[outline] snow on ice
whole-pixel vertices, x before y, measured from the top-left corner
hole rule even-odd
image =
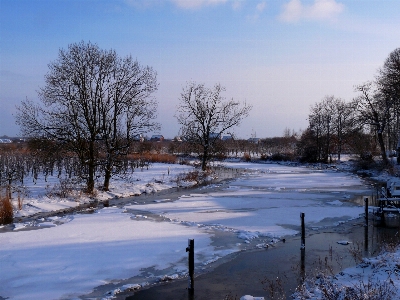
[[[186,246],[188,238],[196,240],[196,253],[195,262],[197,266],[207,265],[231,253],[247,247],[255,239],[254,247],[261,244],[260,238],[276,241],[285,236],[297,234],[294,226],[299,226],[299,212],[305,212],[307,223],[316,228],[331,225],[328,221],[332,218],[347,220],[359,217],[363,212],[363,208],[346,200],[354,196],[369,193],[368,189],[358,177],[344,172],[312,170],[308,168],[269,164],[227,163],[227,167],[246,169],[252,171],[230,183],[228,188],[202,194],[187,194],[174,201],[168,200],[137,204],[133,201],[124,207],[110,207],[96,210],[91,214],[73,214],[43,218],[40,222],[16,223],[14,230],[0,233],[0,266],[0,296],[12,299],[72,299],[91,292],[95,287],[139,275],[142,269],[151,267],[161,272],[166,269],[164,276],[172,280],[186,275]],[[129,181],[118,179],[112,182],[110,192],[99,192],[97,197],[101,200],[155,192],[177,186],[176,177],[179,173],[191,171],[192,167],[176,165],[154,164],[149,169],[133,173]],[[31,190],[30,198],[24,199],[23,210],[17,212],[16,218],[76,205],[83,201],[91,201],[82,197],[73,199],[63,199],[45,195],[51,185],[58,179],[49,177],[47,183],[39,180],[27,187]],[[223,246],[213,246],[212,240],[220,231],[231,232],[236,241]],[[127,288],[138,289],[137,282],[131,286],[121,285],[120,290]],[[162,221],[151,216],[163,216]]]

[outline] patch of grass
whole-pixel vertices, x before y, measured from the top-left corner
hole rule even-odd
[[[145,152],[147,153],[137,154],[131,154],[127,156],[128,159],[135,160],[144,160],[148,162],[155,163],[169,163],[173,164],[177,162],[177,157],[174,155],[163,153],[157,153]]]
[[[274,300],[283,300],[287,299],[285,291],[284,286],[286,280],[286,276],[281,277],[277,277],[273,279],[271,279],[267,278],[267,277],[260,281],[263,286],[263,290],[267,291],[269,296],[268,300],[269,299]]]

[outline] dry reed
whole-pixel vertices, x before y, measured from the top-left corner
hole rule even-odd
[[[1,195],[0,198],[0,225],[2,225],[9,224],[13,222],[13,207],[10,199],[7,193],[6,194],[5,196]]]

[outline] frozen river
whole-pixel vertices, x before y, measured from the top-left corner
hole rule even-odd
[[[162,279],[184,277],[187,272],[185,251],[188,239],[195,239],[195,270],[205,270],[228,255],[246,249],[262,248],[275,243],[279,243],[282,238],[299,233],[300,213],[305,213],[307,229],[318,230],[327,226],[334,226],[359,217],[364,208],[355,204],[352,199],[359,196],[368,196],[372,194],[370,186],[354,175],[333,170],[322,170],[273,164],[226,163],[226,167],[252,170],[241,177],[219,188],[207,187],[195,193],[187,192],[178,197],[153,200],[127,203],[122,206],[99,209],[91,214],[77,214],[50,218],[42,222],[47,225],[42,230],[5,232],[0,234],[0,262],[2,269],[0,276],[0,296],[12,299],[74,299],[80,297],[112,298],[117,292],[135,288]]]

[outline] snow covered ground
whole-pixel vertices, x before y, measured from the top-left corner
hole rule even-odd
[[[144,193],[154,193],[165,189],[169,189],[178,185],[176,181],[178,176],[194,170],[194,168],[188,165],[170,164],[155,163],[149,168],[137,169],[125,178],[113,177],[110,187],[110,191],[106,192],[98,190],[96,197],[99,200],[105,200],[140,195]],[[49,176],[45,179],[43,175],[36,180],[32,178],[26,178],[25,183],[30,194],[22,200],[24,204],[23,209],[16,212],[15,217],[32,215],[39,212],[45,212],[64,209],[78,206],[79,204],[88,202],[93,200],[81,193],[75,193],[74,197],[64,198],[57,197],[56,195],[60,190],[60,179],[55,176]],[[102,184],[102,178],[98,178],[98,185]],[[181,185],[186,183],[180,182]],[[190,183],[185,184],[190,185]]]
[[[141,282],[122,283],[122,280],[146,273],[149,283],[156,278],[175,278],[185,276],[187,272],[186,263],[187,259],[186,248],[188,239],[195,239],[195,257],[196,269],[201,268],[233,252],[249,247],[256,247],[263,241],[275,241],[285,236],[299,233],[300,212],[305,212],[307,226],[314,228],[334,225],[358,217],[364,209],[350,201],[353,197],[371,194],[371,190],[357,177],[348,173],[274,164],[226,163],[226,167],[252,170],[247,175],[231,182],[229,187],[212,192],[182,195],[178,200],[165,199],[145,204],[130,203],[123,207],[110,207],[97,210],[93,213],[56,216],[33,222],[21,222],[15,224],[14,230],[0,233],[0,297],[14,299],[76,299],[81,295],[90,293],[93,289],[104,284],[121,282],[120,287],[104,294],[102,298],[111,298],[118,291],[137,288],[147,283]],[[110,192],[97,194],[101,200],[155,192],[177,186],[176,177],[179,173],[191,171],[192,167],[176,165],[154,164],[149,169],[133,173],[130,180],[113,180]],[[68,200],[45,196],[57,180],[49,178],[47,183],[39,179],[35,184],[30,184],[31,196],[24,200],[23,208],[16,216],[27,216],[40,212],[75,206],[80,202],[90,201],[82,196]],[[218,243],[221,233],[231,235],[227,243]]]
[[[387,251],[373,258],[364,258],[362,262],[356,266],[344,270],[334,276],[320,275],[315,278],[309,278],[303,285],[304,289],[294,294],[292,298],[296,300],[309,299],[311,300],[328,299],[377,299],[381,300],[400,299],[400,276],[399,272],[400,250],[395,251]]]

